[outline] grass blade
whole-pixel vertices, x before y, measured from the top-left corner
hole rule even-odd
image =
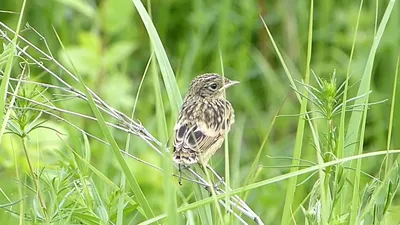
[[[294,172],[298,170],[300,161],[296,159],[302,158],[301,157],[305,127],[306,119],[305,121],[308,99],[307,101],[308,92],[306,91],[304,92],[305,98],[302,98],[301,104],[300,115],[298,122],[296,137],[295,142],[295,148],[293,154],[292,167],[289,171]],[[291,209],[293,208],[294,198],[296,190],[297,185],[297,177],[293,177],[288,180],[284,207],[281,220],[281,224],[288,224],[292,217],[291,214]],[[310,76],[310,68],[312,48],[312,41],[313,19],[313,0],[311,0],[310,6],[310,10],[308,39],[307,58],[305,75],[304,82],[305,84],[309,84]]]
[[[373,64],[377,49],[384,32],[392,11],[396,0],[391,0],[388,5],[384,14],[371,48],[366,65],[357,95],[358,96],[368,92],[370,88]],[[358,150],[358,154],[361,154],[363,150],[363,143],[365,131],[367,112],[368,114],[368,108],[369,94],[363,99],[357,99],[354,104],[364,104],[365,106],[363,112],[353,111],[350,120],[347,135],[347,140],[351,143],[357,142],[357,137],[360,142]],[[352,167],[356,169],[355,173],[350,173],[351,177],[349,178],[353,184],[353,190],[351,194],[352,198],[351,204],[351,208],[358,208],[359,202],[360,201],[359,196],[360,196],[359,191],[361,167],[361,160],[356,161],[352,162]],[[355,210],[350,210],[350,224],[355,224],[357,217],[358,212]],[[351,145],[345,152],[346,156],[355,154],[356,145]],[[347,196],[347,185],[345,188],[345,196]],[[360,128],[361,128],[360,135],[357,135]]]
[[[173,115],[176,115],[182,103],[182,99],[175,78],[174,73],[168,59],[167,55],[163,46],[161,40],[149,15],[140,0],[132,0],[132,1],[136,8],[146,28],[151,41],[153,45],[156,57],[159,65],[166,89],[170,103]]]
[[[362,77],[358,91],[357,96],[362,95],[366,93],[370,90],[370,86],[372,71],[375,55],[386,27],[388,21],[394,6],[396,0],[390,0],[378,29],[376,37],[374,39],[368,58]],[[362,112],[358,111],[353,111],[350,118],[348,130],[346,136],[346,140],[348,143],[352,143],[356,142],[358,137],[354,134],[358,134],[361,123],[362,116]],[[345,156],[353,155],[355,151],[356,146],[351,144],[345,152]],[[354,104],[364,104],[364,99],[357,99]]]
[[[1,127],[3,127],[3,123],[6,124],[7,122],[5,118],[4,117],[4,112],[6,104],[6,98],[9,81],[14,59],[14,54],[16,50],[17,41],[19,32],[21,27],[22,19],[24,14],[24,10],[26,5],[26,0],[24,0],[22,6],[16,29],[15,34],[10,47],[11,48],[9,52],[8,53],[8,58],[7,60],[3,78],[1,83],[0,90],[0,122],[2,123]],[[0,142],[1,144],[3,133],[4,135],[4,131],[3,129],[1,133],[0,131]],[[4,121],[2,120],[5,119]]]
[[[395,108],[395,101],[396,97],[397,83],[399,70],[400,60],[400,55],[397,60],[397,62],[395,74],[393,87],[392,98],[390,113],[389,120],[388,128],[387,145],[387,150],[389,150],[390,149],[392,132],[393,126],[393,119]],[[387,154],[386,159],[385,170],[385,174],[388,174],[389,168],[392,168],[392,159]]]
[[[390,150],[389,152],[385,151],[377,151],[366,153],[360,155],[356,155],[334,160],[313,166],[310,167],[274,177],[269,179],[264,180],[245,186],[234,189],[230,193],[231,195],[236,194],[262,187],[264,186],[282,181],[305,174],[314,172],[318,170],[326,168],[332,166],[356,160],[361,159],[373,157],[380,156],[387,154],[399,154],[400,150]],[[214,197],[209,197],[195,202],[184,206],[177,209],[178,212],[183,212],[214,202],[214,198],[221,199],[225,198],[226,194],[221,194]],[[139,225],[147,225],[166,218],[167,215],[165,213],[148,220],[141,223]]]
[[[99,125],[110,146],[110,147],[127,179],[128,182],[137,199],[137,201],[141,207],[144,218],[149,218],[154,215],[150,206],[139,185],[137,181],[126,162],[119,149],[119,148],[106,123],[103,116],[100,111],[97,107],[92,96],[79,73],[76,73],[76,77],[78,78],[79,82],[84,93],[87,97],[87,101],[92,111],[97,119]],[[64,47],[59,37],[56,32],[55,32],[58,39],[62,47]]]

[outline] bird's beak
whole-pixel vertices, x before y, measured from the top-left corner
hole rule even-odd
[[[224,89],[225,89],[236,84],[239,84],[241,82],[237,81],[230,81],[226,83],[225,84],[221,89],[221,90]]]

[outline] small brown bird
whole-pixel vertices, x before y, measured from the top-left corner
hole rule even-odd
[[[196,77],[191,83],[190,88],[185,98],[179,114],[178,119],[174,128],[175,134],[173,157],[173,161],[178,164],[180,173],[182,165],[187,166],[192,164],[199,163],[204,167],[206,167],[210,158],[221,146],[227,133],[234,122],[234,110],[230,102],[225,99],[224,94],[225,89],[240,82],[230,80],[214,73],[208,73]]]

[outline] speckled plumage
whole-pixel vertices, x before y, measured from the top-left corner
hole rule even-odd
[[[211,157],[221,146],[227,133],[234,122],[234,111],[232,105],[224,98],[224,90],[234,84],[239,82],[232,81],[217,74],[204,74],[195,78],[192,82],[180,111],[178,119],[174,129],[175,133],[173,159],[177,164],[190,165],[196,163],[200,163],[206,165]]]

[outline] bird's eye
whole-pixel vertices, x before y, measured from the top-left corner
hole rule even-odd
[[[217,84],[216,83],[212,83],[210,86],[212,90],[216,90],[217,88]]]

